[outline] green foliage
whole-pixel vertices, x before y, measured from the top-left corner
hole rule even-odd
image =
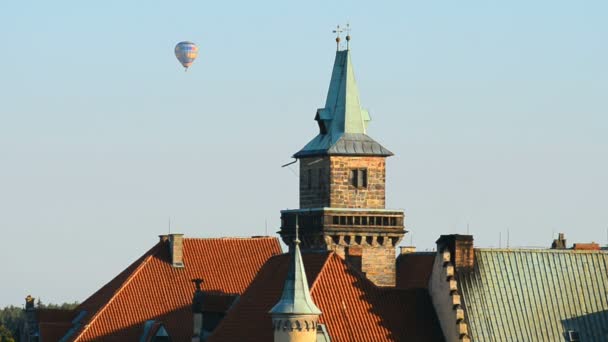
[[[0,342],[15,342],[15,340],[10,330],[0,324]]]
[[[45,304],[38,300],[37,303],[37,308],[48,309],[60,309],[69,310],[74,309],[81,303],[77,302],[69,303],[55,304],[51,303],[49,304]]]
[[[16,337],[19,329],[25,321],[25,313],[22,308],[11,305],[0,310],[0,327],[6,331],[13,334],[11,335]],[[11,341],[7,336],[2,335],[2,331],[0,330],[0,342]]]
[[[20,329],[24,324],[26,320],[25,312],[23,308],[11,305],[0,309],[0,342],[13,342],[15,341],[14,337],[18,337]],[[45,304],[38,298],[36,308],[47,309],[67,309],[65,310],[75,309],[79,304],[78,302],[57,304],[49,303],[50,304]]]

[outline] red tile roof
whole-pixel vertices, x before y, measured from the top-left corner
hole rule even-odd
[[[397,257],[396,283],[396,287],[402,289],[427,289],[430,276],[432,272],[433,264],[436,253],[434,252],[416,252],[414,253],[402,254]]]
[[[271,256],[281,253],[281,248],[277,238],[262,237],[250,238],[184,239],[184,268],[171,267],[168,242],[160,242],[79,306],[77,311],[86,310],[87,314],[84,320],[84,327],[74,335],[73,341],[137,341],[142,334],[145,321],[154,319],[162,322],[174,341],[190,341],[192,334],[192,319],[191,304],[194,288],[191,280],[197,278],[205,279],[201,287],[207,293],[238,295],[246,289],[260,268]],[[219,299],[218,306],[228,306]]]
[[[302,253],[313,300],[323,313],[320,317],[320,323],[326,324],[330,337],[334,341],[444,341],[429,295],[425,290],[406,290],[379,288],[352,269],[336,254],[328,252]],[[247,290],[241,297],[211,336],[208,342],[229,341],[273,341],[273,336],[271,318],[268,312],[280,297],[290,258],[288,253],[269,259]]]

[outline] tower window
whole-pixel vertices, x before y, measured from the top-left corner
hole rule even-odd
[[[324,175],[324,170],[321,168],[319,168],[318,171],[318,183],[319,189],[323,189],[325,188]]]
[[[308,169],[307,172],[307,180],[306,178],[307,185],[307,189],[312,189],[312,169]]]
[[[356,188],[367,188],[367,169],[353,169],[350,176],[351,180],[351,184]]]

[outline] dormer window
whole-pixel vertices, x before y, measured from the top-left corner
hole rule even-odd
[[[568,330],[566,334],[567,336],[567,341],[572,342],[578,342],[580,341],[580,337],[578,331],[572,330]]]
[[[364,168],[360,168],[362,169],[352,169],[350,175],[351,185],[359,189],[363,188],[367,188],[368,176],[368,170]]]
[[[320,134],[324,135],[327,134],[327,130],[326,125],[324,120],[318,120],[318,122]]]

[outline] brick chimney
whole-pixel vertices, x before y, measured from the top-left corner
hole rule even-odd
[[[25,311],[26,321],[24,325],[24,332],[26,341],[34,340],[38,334],[38,324],[36,316],[35,298],[29,295],[25,299],[26,303],[25,307]]]
[[[554,239],[552,244],[551,249],[566,249],[566,240],[564,234],[565,233],[559,233],[558,238],[559,239]]]
[[[593,242],[591,243],[574,243],[573,248],[575,250],[601,250],[600,245],[597,243]]]
[[[163,235],[159,235],[160,241],[169,243],[169,249],[171,261],[172,266],[179,268],[184,267],[183,256],[183,234],[173,233],[174,234]]]
[[[446,249],[450,252],[451,262],[457,269],[472,269],[474,265],[474,258],[473,235],[468,235],[453,234],[449,235],[441,235],[439,239],[436,242],[438,251],[443,253]]]
[[[193,321],[193,333],[192,342],[200,342],[204,340],[203,327],[203,312],[204,298],[204,294],[201,288],[202,279],[193,279],[192,281],[195,285],[195,291],[193,297],[192,303]]]

